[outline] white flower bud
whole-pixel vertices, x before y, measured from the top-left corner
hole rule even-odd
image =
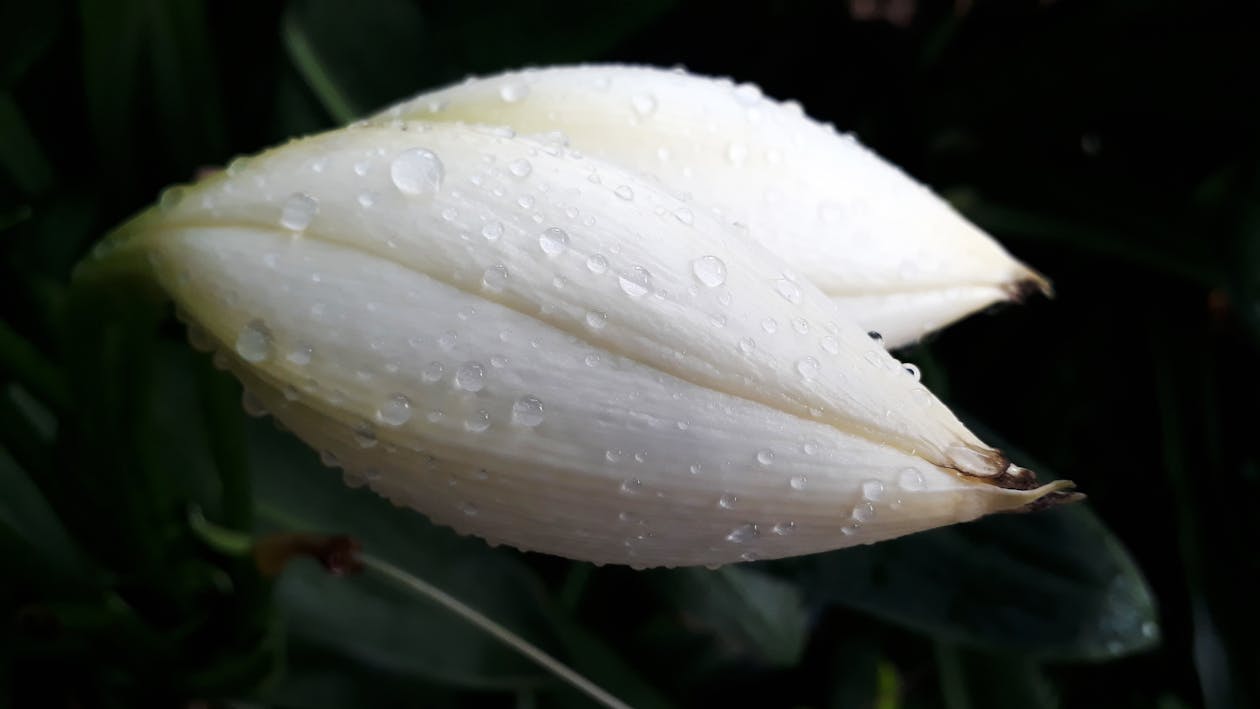
[[[935,194],[860,144],[854,137],[807,118],[798,104],[775,102],[764,97],[756,86],[648,67],[594,65],[519,71],[465,82],[417,97],[383,112],[377,120],[404,118],[504,125],[522,134],[538,134],[660,180],[668,189],[694,198],[677,213],[683,221],[699,210],[710,211],[720,222],[745,224],[749,236],[768,247],[866,329],[881,332],[889,347],[896,348],[995,302],[1020,299],[1038,290],[1049,293],[1049,282],[1013,258]]]
[[[147,264],[187,317],[227,352],[230,366],[265,408],[305,441],[377,491],[458,529],[519,547],[593,561],[642,565],[710,564],[794,555],[868,542],[1063,498],[1064,482],[1033,489],[1032,476],[977,440],[935,397],[812,284],[765,248],[732,232],[721,220],[634,172],[532,139],[450,123],[366,124],[297,141],[235,165],[122,226],[81,273]]]

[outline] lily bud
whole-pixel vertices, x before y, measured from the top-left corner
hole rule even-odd
[[[778,103],[764,97],[756,86],[648,67],[594,65],[521,71],[473,80],[415,97],[380,114],[379,121],[401,118],[506,125],[520,133],[550,135],[589,155],[620,164],[695,199],[691,209],[708,209],[722,223],[737,223],[835,301],[838,307],[866,329],[880,332],[890,347],[899,347],[997,301],[1018,300],[1035,291],[1051,292],[1047,279],[1024,266],[932,192],[860,144],[852,134],[842,134],[805,116],[798,103]]]
[[[518,547],[580,559],[642,566],[709,564],[801,554],[887,539],[927,528],[1063,499],[1068,482],[1036,487],[1030,474],[978,440],[899,362],[843,315],[819,289],[764,247],[733,232],[725,222],[635,171],[507,131],[401,121],[364,125],[303,139],[240,163],[169,198],[113,233],[80,275],[137,267],[151,272],[190,320],[211,339],[260,403],[296,434],[378,492],[459,530]]]

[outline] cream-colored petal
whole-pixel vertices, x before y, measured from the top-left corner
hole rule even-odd
[[[335,242],[289,236],[269,227],[228,226],[176,228],[147,240],[157,274],[176,302],[227,354],[229,364],[263,405],[332,463],[346,468],[349,481],[363,483],[454,528],[512,546],[598,562],[644,566],[710,564],[788,556],[868,543],[1030,504],[1057,489],[1007,490],[934,467],[919,457],[753,401],[685,381],[527,314],[375,254]]]
[[[589,154],[656,178],[676,192],[693,196],[696,208],[709,208],[721,221],[745,224],[751,234],[824,292],[836,298],[941,291],[942,298],[907,298],[888,321],[881,309],[864,313],[862,320],[879,332],[904,329],[908,314],[916,318],[910,330],[920,333],[933,331],[972,311],[1030,289],[1049,289],[1044,279],[1016,260],[931,191],[861,145],[851,134],[841,134],[806,117],[798,104],[767,100],[755,86],[649,67],[595,65],[528,70],[470,80],[413,98],[381,113],[378,120],[401,118],[505,125],[520,133],[547,134]],[[949,292],[967,286],[985,299],[949,300]],[[955,308],[940,307],[947,299]]]

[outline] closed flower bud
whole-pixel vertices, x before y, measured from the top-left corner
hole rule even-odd
[[[190,321],[212,340],[261,406],[354,479],[442,524],[512,546],[586,560],[644,566],[706,564],[788,556],[883,540],[928,528],[1066,498],[1065,482],[1036,487],[1030,474],[978,440],[899,362],[840,311],[815,284],[765,247],[734,232],[725,219],[640,173],[607,161],[499,129],[401,121],[370,123],[301,140],[233,165],[130,221],[108,239],[80,276],[126,268],[150,271]]]
[[[383,112],[377,120],[401,118],[503,125],[523,134],[537,134],[657,179],[676,194],[692,196],[677,218],[705,209],[725,224],[737,224],[834,300],[838,307],[867,330],[880,331],[889,347],[898,347],[998,301],[1017,300],[1034,291],[1050,292],[1047,280],[1017,261],[940,198],[846,134],[807,118],[798,104],[769,101],[756,86],[647,67],[593,65],[521,71],[468,81],[417,97]]]

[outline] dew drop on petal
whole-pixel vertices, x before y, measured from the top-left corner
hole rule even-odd
[[[587,268],[593,273],[598,274],[602,274],[606,272],[608,267],[608,260],[602,255],[598,254],[594,254],[587,258],[586,264]]]
[[[712,288],[722,285],[726,279],[726,267],[724,262],[718,257],[711,255],[706,255],[693,261],[692,268],[695,278],[704,286]]]
[[[634,111],[640,116],[647,116],[651,114],[656,110],[657,104],[656,98],[651,94],[637,94],[633,96],[631,100]]]
[[[501,222],[495,221],[491,221],[482,226],[481,234],[487,241],[494,241],[501,237],[504,232],[504,228]]]
[[[861,502],[853,508],[851,516],[856,522],[863,523],[868,522],[875,517],[875,510],[873,505],[869,502]]]
[[[760,465],[767,466],[774,462],[774,452],[769,449],[764,449],[757,452],[755,458]]]
[[[509,275],[506,266],[500,264],[496,264],[486,269],[483,275],[482,285],[488,290],[496,293],[502,291],[508,281]]]
[[[422,381],[426,383],[433,383],[438,381],[443,377],[445,367],[442,363],[434,361],[425,366],[421,372]]]
[[[490,415],[484,410],[478,410],[467,417],[464,422],[464,428],[469,431],[475,433],[480,433],[486,431],[490,426]]]
[[[485,369],[480,363],[474,362],[466,362],[457,369],[454,378],[454,383],[457,388],[471,392],[478,392],[484,387]]]
[[[599,311],[588,311],[585,316],[585,321],[588,327],[596,330],[603,329],[607,323],[607,317],[606,313]]]
[[[643,266],[635,265],[618,273],[618,282],[623,292],[632,297],[636,298],[645,295],[651,290],[652,284],[651,274]]]
[[[786,536],[795,532],[796,526],[795,522],[788,521],[777,523],[772,527],[772,533],[779,536]]]
[[[541,424],[544,419],[543,404],[536,396],[528,395],[517,399],[512,408],[512,421],[524,427],[535,427]]]
[[[282,208],[280,223],[283,228],[296,232],[305,230],[309,225],[318,211],[318,201],[308,194],[299,192],[292,195],[286,200]]]
[[[885,489],[884,484],[880,481],[871,479],[863,482],[862,485],[863,499],[873,502],[879,502],[884,496]]]
[[[238,334],[235,345],[235,349],[238,355],[248,363],[257,363],[266,360],[271,355],[272,336],[270,331],[260,319],[254,319],[245,325]]]
[[[411,418],[412,412],[411,400],[400,392],[391,396],[378,408],[377,415],[378,420],[386,425],[394,427],[402,426]]]
[[[521,158],[512,161],[508,167],[511,174],[519,178],[524,178],[530,175],[532,171],[532,165],[527,159]]]
[[[903,363],[903,368],[906,373],[911,376],[913,380],[917,382],[920,381],[921,375],[920,369],[915,365],[911,363]]]
[[[375,430],[369,422],[365,421],[361,421],[353,427],[353,435],[356,442],[361,448],[371,448],[377,445],[377,438]]]
[[[804,489],[807,483],[807,480],[806,476],[800,475],[790,477],[789,482],[789,486],[791,489],[799,491]]]
[[[568,248],[569,240],[568,234],[563,230],[557,227],[550,227],[542,232],[539,238],[539,244],[544,253],[550,256],[555,256],[561,254]]]
[[[806,356],[796,362],[796,368],[801,377],[808,379],[812,379],[817,377],[819,372],[820,366],[818,360],[811,356]]]
[[[924,479],[921,473],[913,468],[905,468],[898,473],[898,485],[902,490],[909,491],[918,491],[924,489]]]
[[[775,290],[779,295],[792,304],[799,304],[801,301],[801,292],[799,286],[787,279],[778,279],[775,284]]]
[[[634,193],[631,187],[627,185],[619,185],[614,191],[617,197],[628,201],[634,199]]]
[[[309,346],[299,346],[290,351],[286,357],[287,361],[297,366],[305,366],[310,363],[313,355],[313,348]]]
[[[726,537],[727,541],[740,544],[750,541],[759,536],[759,531],[756,524],[750,523],[746,523],[732,530]]]
[[[437,192],[444,176],[444,166],[436,154],[429,150],[421,148],[413,148],[398,154],[390,164],[390,176],[393,183],[400,192],[409,195],[418,195]]]
[[[738,501],[738,497],[732,494],[727,493],[721,495],[718,501],[718,506],[724,509],[733,509],[736,505]]]
[[[511,103],[516,103],[526,98],[530,91],[529,87],[521,81],[510,81],[501,85],[499,89],[499,96],[504,102]]]

